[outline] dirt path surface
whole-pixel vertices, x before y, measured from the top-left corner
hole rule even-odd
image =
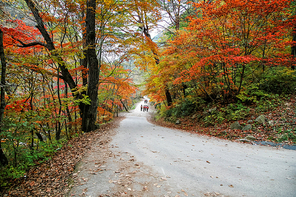
[[[67,196],[89,196],[93,197],[102,196],[167,196],[171,197],[186,196],[280,196],[291,197],[296,195],[296,151],[270,147],[249,145],[199,135],[153,125],[147,121],[147,117],[154,112],[142,112],[140,109],[141,101],[135,110],[124,114],[126,118],[121,122],[119,127],[113,130],[96,144],[78,166],[77,172],[73,174],[73,187]]]

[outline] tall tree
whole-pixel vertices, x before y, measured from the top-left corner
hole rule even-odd
[[[89,68],[89,77],[87,95],[90,100],[90,106],[82,102],[79,103],[79,106],[82,119],[82,127],[83,131],[88,132],[92,130],[96,129],[95,123],[96,121],[97,96],[98,82],[99,77],[98,62],[96,55],[96,48],[95,41],[96,37],[95,24],[95,19],[96,1],[94,0],[87,1],[86,27],[87,61]],[[39,43],[33,43],[36,45],[41,45],[46,47],[50,51],[52,56],[54,56],[57,61],[62,74],[61,78],[69,85],[75,98],[81,98],[81,94],[74,94],[77,89],[77,85],[74,80],[72,76],[69,72],[63,59],[59,53],[57,52],[53,41],[45,27],[43,20],[39,12],[38,8],[32,0],[25,0],[33,15],[36,21],[38,29],[42,35],[46,43],[47,44]],[[26,44],[32,46],[34,44]]]
[[[1,69],[1,73],[0,92],[1,90],[0,97],[0,139],[1,137],[1,134],[3,127],[4,120],[3,122],[4,115],[4,112],[6,104],[5,99],[5,94],[6,76],[6,60],[4,51],[3,38],[3,33],[1,25],[0,28],[0,51]],[[0,140],[0,166],[4,166],[8,164],[8,162],[7,158],[2,149],[1,143],[1,139]],[[3,17],[4,13],[4,11],[2,5],[0,5],[0,17]]]
[[[248,77],[255,81],[252,75],[247,76],[246,72],[253,73],[260,66],[290,66],[291,61],[287,59],[287,49],[291,42],[290,42],[293,25],[290,20],[284,20],[290,18],[291,14],[287,8],[289,7],[289,1],[276,0],[264,2],[258,0],[254,1],[238,1],[220,0],[218,1],[194,3],[196,12],[193,16],[189,17],[190,24],[173,39],[170,46],[166,48],[159,70],[156,69],[156,76],[154,76],[149,87],[153,86],[153,83],[163,84],[166,78],[170,78],[175,85],[181,85],[185,82],[191,83],[193,91],[191,93],[213,101],[217,99],[222,100],[226,102],[233,99],[244,89],[243,85]]]
[[[87,52],[86,54],[89,71],[88,85],[87,94],[91,100],[90,105],[85,105],[82,114],[82,130],[88,132],[86,131],[91,131],[96,129],[97,109],[98,92],[99,74],[99,67],[96,51],[96,0],[87,0],[86,21],[86,42]]]
[[[157,26],[157,22],[161,19],[160,7],[157,1],[155,0],[144,1],[140,0],[134,0],[132,5],[130,5],[130,10],[129,8],[128,13],[132,22],[133,23],[137,25],[141,32],[141,35],[144,36],[145,44],[146,45],[148,50],[152,53],[156,64],[158,65],[160,61],[160,57],[158,52],[158,48],[156,43],[152,41],[150,31]],[[164,90],[167,100],[168,105],[170,106],[172,102],[172,98],[167,85]]]
[[[187,10],[191,7],[189,4],[190,1],[186,0],[158,0],[159,3],[161,8],[166,12],[166,16],[167,18],[168,16],[170,23],[167,22],[169,26],[174,28],[174,30],[173,34],[177,35],[176,34],[180,28],[181,16]],[[166,98],[168,105],[169,106],[171,106],[172,102],[172,97],[170,92],[169,83],[169,78],[167,78],[167,80],[165,83],[165,88],[164,86]],[[166,28],[169,32],[173,32],[170,29]]]
[[[3,39],[3,32],[1,28],[0,29],[0,49],[1,67],[1,81],[0,88],[1,86],[0,111],[0,135],[1,133],[3,128],[3,124],[4,110],[6,105],[5,98],[5,94],[6,76],[6,61],[4,52]],[[3,166],[7,165],[8,163],[7,157],[5,155],[2,149],[1,144],[1,138],[0,140],[0,164]]]

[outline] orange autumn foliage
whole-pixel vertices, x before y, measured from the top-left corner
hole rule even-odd
[[[293,62],[289,49],[291,45],[291,37],[293,26],[296,22],[295,17],[289,10],[291,1],[287,0],[276,0],[266,1],[256,0],[252,1],[244,0],[218,0],[210,3],[201,1],[197,3],[191,3],[196,11],[193,15],[188,17],[189,25],[183,30],[178,32],[178,35],[172,39],[169,46],[163,51],[160,65],[152,69],[154,74],[150,79],[147,88],[147,92],[153,93],[153,97],[159,97],[160,90],[164,88],[163,84],[169,84],[172,92],[180,95],[182,88],[185,90],[184,85],[196,88],[195,94],[213,100],[220,98],[225,101],[233,98],[242,91],[246,76],[246,71],[273,66],[282,66],[291,67]]]

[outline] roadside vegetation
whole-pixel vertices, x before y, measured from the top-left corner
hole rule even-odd
[[[292,144],[296,144],[296,131],[295,102],[296,82],[295,61],[296,51],[295,44],[296,40],[295,29],[295,2],[287,1],[228,1],[218,0],[210,3],[206,2],[193,3],[193,9],[182,15],[178,32],[172,35],[177,26],[171,26],[169,31],[164,35],[170,38],[166,45],[160,48],[161,53],[159,64],[151,68],[151,75],[146,86],[146,92],[155,104],[158,112],[155,118],[159,121],[165,121],[172,126],[196,132],[229,139],[233,139],[281,142]]]
[[[238,140],[244,142],[258,141],[259,142],[264,141],[292,145],[296,145],[296,118],[295,95],[279,95],[277,94],[261,100],[257,103],[247,104],[239,100],[235,103],[226,104],[216,103],[208,103],[204,101],[196,106],[188,101],[180,102],[180,104],[169,108],[163,105],[159,106],[157,112],[154,117],[154,122],[163,126],[185,130],[193,133],[197,133],[230,140]],[[255,120],[259,117],[263,118],[265,120]],[[232,126],[236,124],[238,126],[234,128]]]

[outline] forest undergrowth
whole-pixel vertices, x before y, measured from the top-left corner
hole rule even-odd
[[[90,151],[92,146],[95,144],[109,143],[105,141],[103,136],[108,136],[110,129],[116,128],[124,117],[115,117],[112,121],[103,125],[97,130],[93,132],[85,133],[77,137],[73,138],[64,144],[62,148],[57,151],[51,158],[45,162],[36,161],[35,166],[29,169],[24,176],[20,178],[10,179],[6,179],[6,184],[7,183],[5,187],[0,187],[0,196],[15,196],[19,197],[24,196],[62,196],[66,193],[69,188],[69,181],[71,176],[75,171],[76,166],[87,152]]]
[[[295,95],[290,95],[288,96],[278,97],[275,99],[266,100],[256,104],[248,105],[243,105],[241,102],[224,105],[220,104],[204,105],[200,111],[195,111],[189,115],[181,116],[171,114],[166,111],[167,116],[163,115],[159,110],[152,119],[151,117],[149,122],[162,126],[184,130],[188,132],[211,136],[234,141],[238,141],[250,143],[253,141],[261,142],[262,141],[291,145],[296,145],[296,99]],[[231,125],[236,122],[241,126],[241,129],[232,129]],[[255,120],[260,116],[265,118],[264,123]],[[249,125],[249,128],[244,126]]]

